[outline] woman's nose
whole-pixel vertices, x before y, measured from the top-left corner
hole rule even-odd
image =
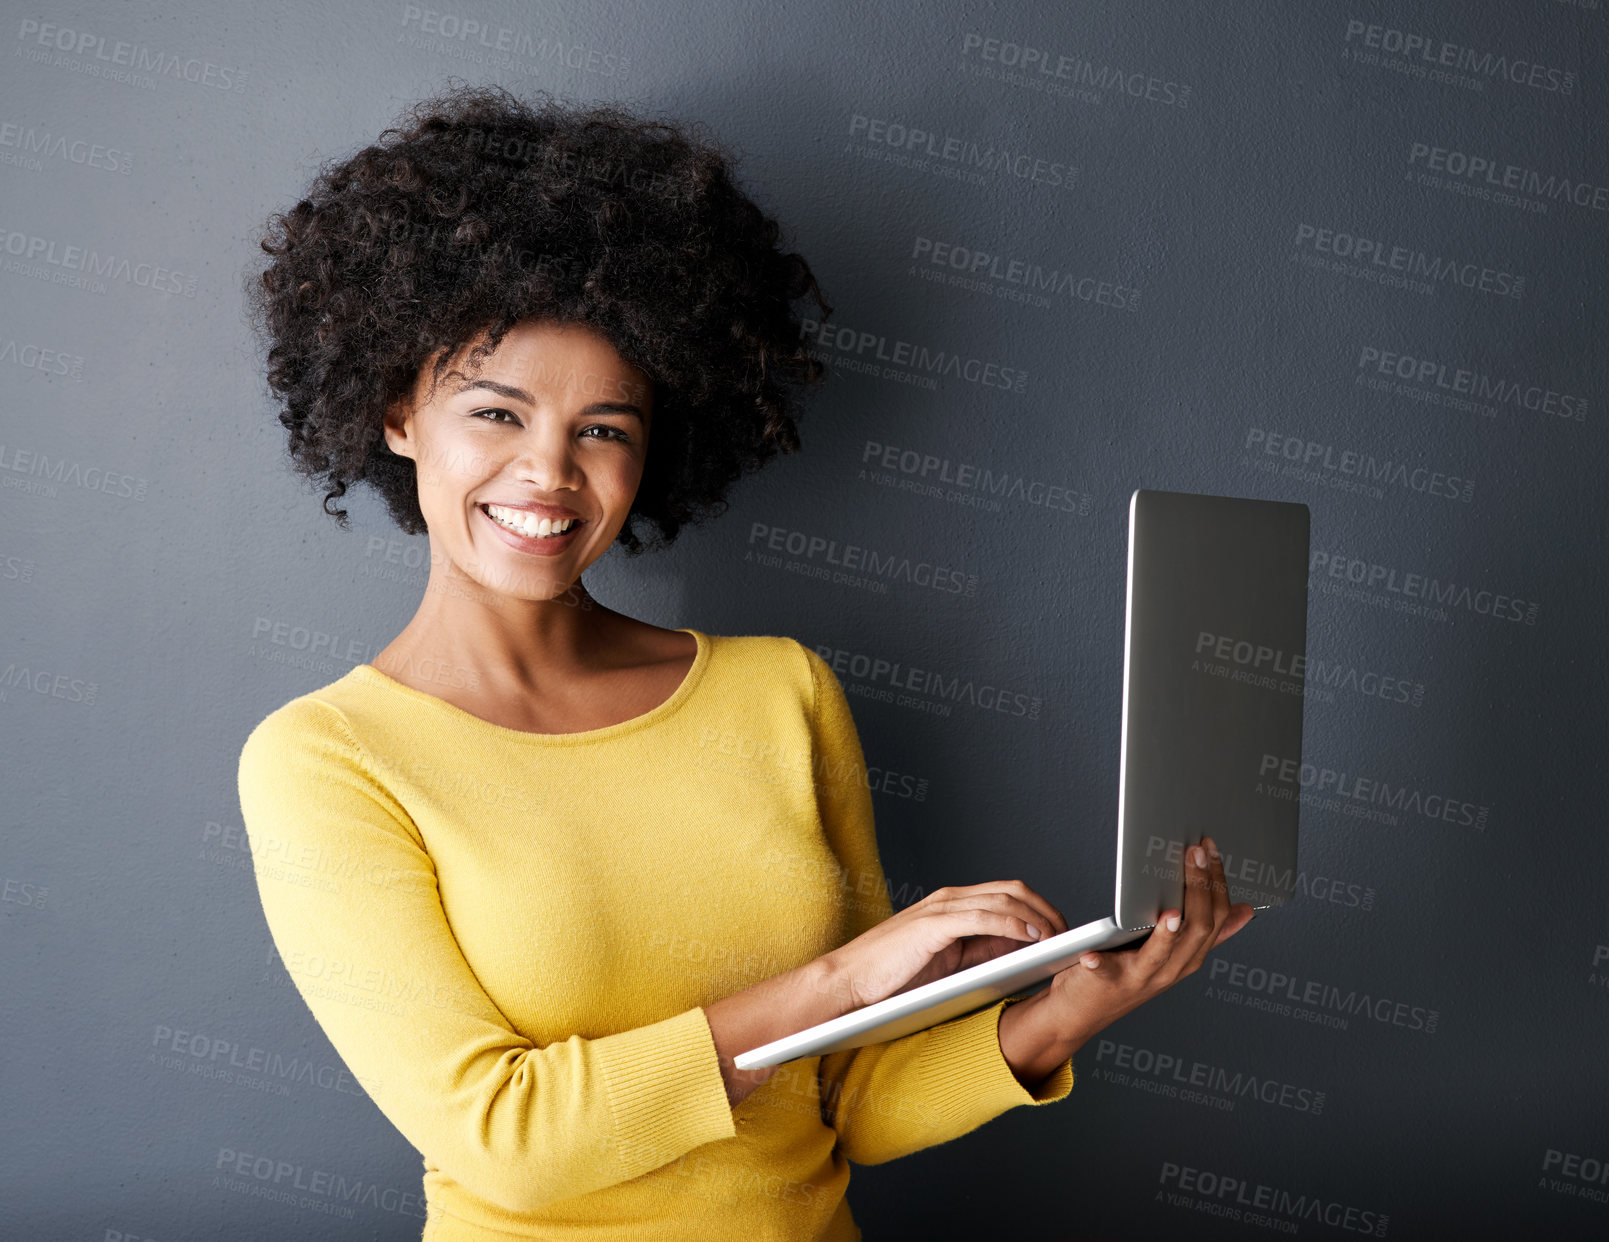
[[[519,455],[515,465],[517,474],[542,490],[554,490],[576,486],[582,476],[573,438],[566,427],[547,425],[540,418],[520,438]]]

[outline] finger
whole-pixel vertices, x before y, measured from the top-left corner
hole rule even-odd
[[[1140,1006],[1153,990],[1148,979],[1141,979],[1137,988],[1135,976],[1142,968],[1135,961],[1140,953],[1086,951],[1072,964],[1060,971],[1053,982],[1076,988],[1086,978],[1118,991],[1108,993],[1102,1002],[1103,1016],[1108,1023]]]
[[[1011,890],[981,885],[971,887],[976,890],[968,896],[954,897],[938,905],[938,909],[961,909],[982,906],[1011,913],[1038,930],[1039,936],[1034,938],[1044,938],[1066,930],[1064,921],[1060,927],[1042,908],[1016,895]]]
[[[1209,836],[1204,838],[1204,844],[1208,850],[1211,878],[1210,889],[1212,897],[1214,926],[1221,927],[1228,917],[1230,904],[1227,880],[1220,851],[1214,839]]]
[[[1180,971],[1181,977],[1192,973],[1199,968],[1214,945],[1221,942],[1223,928],[1229,917],[1230,907],[1227,882],[1220,853],[1213,838],[1204,835],[1201,846],[1207,851],[1208,863],[1206,871],[1208,890],[1210,894],[1210,923],[1201,942],[1186,960]]]
[[[1021,885],[1021,895],[1010,893],[997,894],[997,899],[1002,900],[1008,910],[1015,913],[1038,930],[1041,938],[1052,936],[1066,930],[1065,923],[1051,906],[1041,898],[1037,902],[1031,899],[1036,896],[1026,885]]]
[[[1165,968],[1175,954],[1182,925],[1182,912],[1174,908],[1162,911],[1148,938],[1139,948],[1126,956],[1132,960],[1133,969],[1141,980],[1149,981]],[[1091,969],[1099,969],[1101,962],[1087,963]],[[1092,952],[1083,956],[1087,958],[1101,956]]]
[[[1212,887],[1214,862],[1203,845],[1184,850],[1184,908],[1163,910],[1145,945],[1131,955],[1135,971],[1144,979],[1168,986],[1197,966],[1216,941],[1222,923],[1228,919],[1227,888],[1220,857],[1216,862],[1218,882],[1223,891],[1223,918],[1218,918]],[[1094,954],[1085,954],[1080,960],[1087,968],[1098,971],[1102,966]]]
[[[1168,927],[1168,911],[1151,935],[1157,941],[1159,932],[1165,933],[1156,955],[1149,960],[1156,962],[1151,977],[1165,988],[1170,986],[1186,973],[1192,958],[1210,944],[1214,930],[1209,887],[1209,863],[1204,848],[1198,845],[1187,847],[1184,852],[1184,897],[1177,927]]]
[[[1043,915],[1053,935],[1069,930],[1065,918],[1055,906],[1020,880],[1009,880],[952,888],[952,895],[992,892],[1002,892],[1032,906]]]
[[[1212,929],[1212,895],[1210,891],[1210,863],[1204,846],[1197,844],[1185,849],[1184,890],[1181,943],[1194,952],[1203,936]]]
[[[945,944],[967,937],[995,935],[1008,937],[1016,942],[1035,942],[1044,938],[1043,929],[1038,925],[1044,917],[1030,907],[1019,905],[1016,911],[1009,912],[991,904],[975,904],[957,908],[945,907],[928,916],[933,922],[932,932],[945,939]]]
[[[1205,948],[1210,948],[1222,926],[1229,916],[1230,904],[1227,880],[1220,851],[1213,837],[1203,835],[1202,846],[1207,852],[1207,889],[1209,896],[1211,931]]]
[[[1018,888],[1017,896],[1043,913],[1054,934],[1059,934],[1068,930],[1066,919],[1055,905],[1020,880],[1006,882]]]
[[[1221,945],[1251,922],[1255,915],[1255,908],[1248,903],[1238,903],[1231,907],[1231,915],[1220,930],[1213,947]]]

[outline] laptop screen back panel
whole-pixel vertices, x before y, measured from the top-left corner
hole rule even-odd
[[[1303,504],[1141,490],[1131,500],[1129,593],[1126,628],[1116,920],[1125,929],[1153,926],[1162,910],[1183,905],[1182,852],[1205,834],[1213,836],[1223,856],[1231,900],[1265,908],[1284,904],[1295,892],[1306,647],[1309,509]]]

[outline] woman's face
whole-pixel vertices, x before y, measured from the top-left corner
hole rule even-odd
[[[651,415],[651,386],[645,373],[623,360],[605,337],[582,325],[529,320],[516,326],[472,374],[463,360],[467,347],[431,393],[431,366],[423,367],[410,402],[387,413],[384,432],[391,451],[415,460],[420,505],[429,529],[433,578],[441,561],[498,595],[545,600],[566,593],[585,569],[608,549],[624,524],[643,474]]]

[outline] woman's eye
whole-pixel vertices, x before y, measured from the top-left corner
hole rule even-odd
[[[631,441],[630,435],[622,429],[607,425],[597,424],[583,428],[582,434],[584,438],[596,438],[617,440],[626,443]],[[499,415],[508,415],[508,421],[514,425],[519,425],[517,417],[507,409],[498,408],[472,411],[471,417],[477,418],[496,423],[505,422]],[[592,432],[602,432],[601,436],[588,436]]]

